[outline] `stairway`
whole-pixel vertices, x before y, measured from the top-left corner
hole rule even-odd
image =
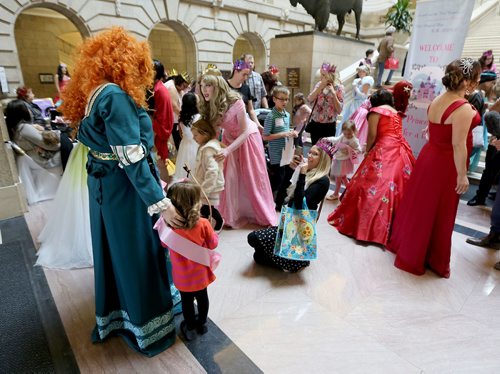
[[[492,49],[495,57],[495,63],[499,66],[500,48],[500,25],[499,0],[494,1],[485,1],[484,5],[486,8],[483,14],[476,19],[472,21],[465,42],[462,54],[463,57],[468,57],[477,58],[481,57],[482,53],[487,50]]]

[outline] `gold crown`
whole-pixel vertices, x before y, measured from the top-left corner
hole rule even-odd
[[[189,75],[185,70],[184,72],[183,72],[180,74],[184,80],[188,83],[190,83],[191,79]]]
[[[203,69],[202,75],[209,74],[218,76],[221,75],[221,74],[218,68],[215,64],[209,63],[204,70]]]

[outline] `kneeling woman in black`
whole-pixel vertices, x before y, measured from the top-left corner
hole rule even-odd
[[[331,144],[321,139],[309,152],[307,162],[303,162],[302,156],[296,156],[287,169],[287,175],[285,180],[290,180],[296,168],[300,167],[300,172],[295,183],[290,185],[287,189],[287,198],[288,206],[298,208],[302,207],[304,196],[309,210],[316,210],[319,204],[325,197],[328,191],[330,182],[328,176],[330,169],[333,152],[333,148]],[[258,230],[253,232],[248,235],[248,242],[255,250],[254,257],[255,263],[280,269],[284,271],[295,272],[309,265],[309,261],[290,260],[274,255],[273,251],[277,234],[277,227],[273,226],[266,229]]]

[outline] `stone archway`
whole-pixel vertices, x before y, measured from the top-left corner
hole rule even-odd
[[[22,10],[16,19],[14,26],[14,33],[18,56],[24,85],[32,87],[36,97],[54,97],[57,93],[55,84],[50,78],[56,73],[58,64],[62,62],[68,65],[68,69],[71,75],[73,64],[73,56],[76,49],[83,41],[82,32],[84,36],[88,36],[89,32],[80,20],[66,9],[62,9],[54,4],[43,4],[43,6],[32,6]]]
[[[196,47],[193,36],[185,26],[176,21],[163,21],[154,26],[151,30],[148,39],[151,45],[152,57],[161,61],[167,70],[175,69],[179,72],[187,71],[194,79],[198,71],[197,66],[197,58]]]
[[[261,73],[266,70],[266,64],[267,58],[266,49],[265,45],[260,36],[254,33],[247,32],[240,35],[236,40],[233,49],[233,61],[239,58],[244,54],[253,54],[255,61],[255,71]]]

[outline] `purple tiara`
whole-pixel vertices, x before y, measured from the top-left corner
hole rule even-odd
[[[327,73],[335,73],[337,67],[335,65],[324,62],[321,67],[321,71]]]
[[[250,69],[250,66],[243,60],[237,60],[234,62],[233,69],[239,71],[246,69]]]
[[[337,148],[332,143],[324,138],[322,138],[314,145],[326,152],[329,157],[332,158],[336,150],[335,148]]]

